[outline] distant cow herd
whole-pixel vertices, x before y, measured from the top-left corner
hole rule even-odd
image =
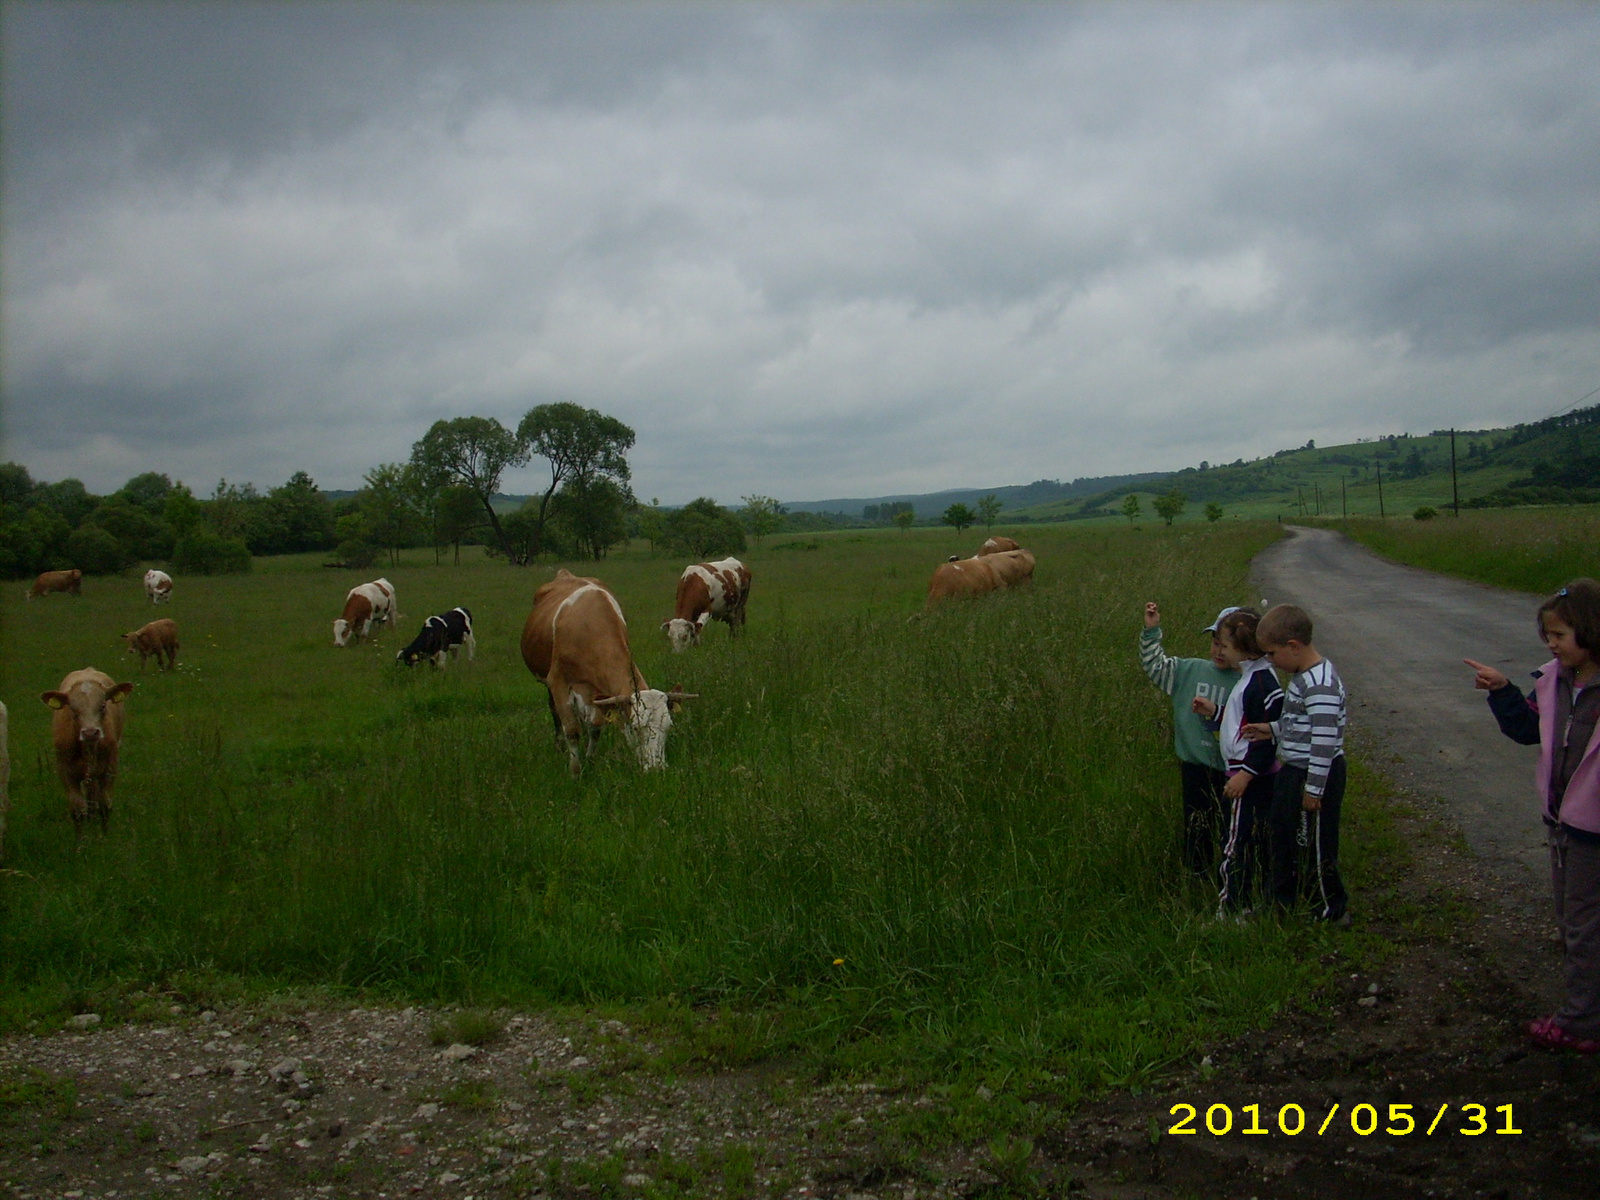
[[[621,604],[602,581],[561,570],[538,590],[521,636],[521,655],[530,672],[546,686],[553,726],[567,748],[571,774],[579,774],[606,724],[617,724],[643,770],[664,767],[667,734],[680,707],[698,697],[679,688],[669,692],[650,687],[634,661]],[[78,834],[89,817],[108,823],[126,710],[122,701],[135,686],[88,667],[68,674],[57,688],[40,697],[53,710],[52,737],[56,766]],[[678,580],[673,617],[660,625],[675,653],[698,645],[711,620],[723,621],[735,637],[745,624],[752,574],[746,565],[732,557],[688,566]],[[971,559],[951,558],[934,570],[923,611],[946,601],[1018,586],[1033,579],[1035,556],[1008,537],[991,537]],[[395,655],[397,664],[410,667],[426,661],[441,669],[464,648],[469,662],[477,652],[471,611],[460,606],[427,618],[415,638]],[[395,627],[400,617],[394,585],[382,578],[351,588],[333,628],[334,646],[353,647],[383,625]],[[179,649],[177,622],[163,617],[122,636],[129,654],[138,654],[141,672],[153,656],[159,669],[173,670]],[[54,593],[81,594],[82,572],[74,569],[41,573],[26,595],[29,600]],[[8,713],[0,703],[0,855],[4,849],[9,780]],[[145,573],[143,587],[152,605],[171,601],[174,580],[154,568]]]

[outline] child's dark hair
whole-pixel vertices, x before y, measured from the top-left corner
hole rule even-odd
[[[1313,626],[1310,615],[1296,605],[1280,604],[1270,609],[1261,619],[1256,630],[1256,640],[1263,646],[1285,646],[1290,640],[1306,645],[1312,644]]]
[[[1574,639],[1579,646],[1593,653],[1600,652],[1600,583],[1591,578],[1583,577],[1572,581],[1543,603],[1538,611],[1537,617],[1540,637],[1545,638],[1544,614],[1553,613],[1574,631]]]
[[[1260,616],[1253,608],[1239,608],[1227,616],[1218,624],[1217,631],[1219,635],[1225,632],[1235,649],[1252,656],[1258,656],[1263,654],[1255,636]]]

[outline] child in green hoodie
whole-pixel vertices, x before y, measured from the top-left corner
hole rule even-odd
[[[1238,608],[1226,607],[1205,631],[1211,638],[1210,658],[1174,658],[1163,653],[1159,608],[1153,600],[1145,605],[1143,631],[1140,637],[1140,662],[1152,682],[1172,698],[1174,746],[1179,762],[1182,792],[1185,865],[1195,874],[1210,876],[1214,864],[1217,840],[1224,807],[1222,796],[1226,780],[1218,733],[1195,708],[1196,699],[1208,700],[1220,710],[1240,678],[1239,670],[1228,667],[1217,632],[1220,621]]]

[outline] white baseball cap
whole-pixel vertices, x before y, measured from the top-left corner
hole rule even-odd
[[[1209,633],[1215,633],[1220,625],[1226,617],[1235,612],[1240,611],[1240,606],[1228,606],[1221,610],[1212,624],[1202,631]]]

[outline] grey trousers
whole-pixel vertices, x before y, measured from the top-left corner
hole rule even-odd
[[[1553,889],[1557,921],[1564,942],[1566,999],[1554,1018],[1562,1029],[1575,1036],[1600,1040],[1600,845],[1574,839],[1558,827],[1549,831]]]

